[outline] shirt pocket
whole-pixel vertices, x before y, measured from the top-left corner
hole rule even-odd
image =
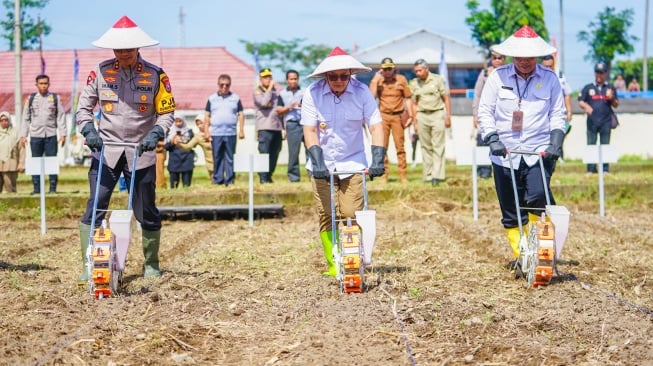
[[[498,91],[497,96],[497,109],[502,110],[508,113],[512,113],[518,109],[518,99],[517,95],[515,95],[513,91],[507,90],[502,88]]]
[[[318,113],[316,120],[317,120],[317,126],[316,126],[320,132],[323,132],[334,127],[333,125],[334,121],[333,115],[328,113]]]
[[[360,111],[347,111],[345,114],[345,126],[343,126],[343,129],[347,134],[359,132],[362,127],[364,118],[362,110]]]
[[[550,90],[547,90],[543,88],[533,90],[533,99],[530,103],[535,111],[542,111],[547,110],[550,104],[551,96]]]
[[[101,106],[103,112],[107,114],[114,114],[116,109],[117,105],[119,99],[117,94],[113,90],[106,88],[100,88],[99,91],[100,106]]]
[[[133,100],[132,102],[136,104],[152,104],[153,102],[153,95],[150,93],[138,92],[133,94]]]

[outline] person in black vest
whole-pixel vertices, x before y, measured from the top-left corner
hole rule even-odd
[[[578,97],[579,105],[587,115],[587,145],[595,145],[597,142],[597,133],[600,137],[600,144],[610,144],[611,128],[611,120],[613,112],[612,108],[618,108],[619,102],[615,88],[607,82],[606,77],[608,70],[606,64],[601,62],[595,65],[595,82],[586,85],[582,90]],[[587,164],[587,173],[597,173],[597,169],[596,164]],[[603,171],[607,173],[609,170],[609,164],[603,163]]]

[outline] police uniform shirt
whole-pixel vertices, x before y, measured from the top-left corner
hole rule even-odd
[[[605,123],[611,123],[611,118],[613,111],[611,105],[612,101],[606,99],[607,90],[611,90],[612,99],[617,99],[617,94],[615,88],[607,83],[600,86],[595,83],[591,83],[584,87],[578,97],[578,101],[583,101],[591,106],[593,110],[591,115],[587,116],[587,120],[592,122],[597,127],[602,125]]]
[[[307,126],[317,126],[318,141],[323,150],[325,163],[329,170],[342,171],[362,170],[368,167],[365,153],[363,124],[370,126],[381,123],[382,119],[376,102],[366,85],[358,80],[351,78],[344,92],[338,97],[332,92],[326,80],[322,79],[311,84],[304,95],[301,112],[302,118],[300,124]],[[306,169],[312,170],[311,160],[307,159]]]
[[[53,93],[48,93],[44,96],[39,93],[36,93],[32,102],[31,109],[29,105],[29,96],[24,105],[23,123],[21,125],[21,137],[27,137],[28,133],[30,137],[44,138],[48,137],[57,136],[57,130],[60,136],[67,136],[67,128],[65,120],[65,110],[58,95],[56,107],[55,104]]]
[[[526,81],[516,74],[514,63],[497,68],[493,73],[489,75],[482,93],[478,111],[479,130],[484,140],[491,133],[496,132],[502,142],[508,150],[542,151],[550,144],[550,131],[557,129],[564,131],[564,126],[566,111],[560,84],[555,73],[549,69],[538,64],[533,72]],[[513,113],[519,109],[523,112],[523,126],[521,131],[512,131],[512,124]],[[513,166],[519,166],[519,160],[523,158],[530,167],[538,161],[538,157],[534,155],[513,155]],[[510,164],[508,157],[491,156],[492,162],[509,168]],[[520,95],[522,100],[518,108]]]
[[[283,128],[283,123],[276,110],[278,102],[278,94],[275,88],[264,89],[261,85],[257,85],[254,93],[255,117],[255,124],[256,130],[264,130],[281,131]]]
[[[216,92],[211,95],[208,99],[205,111],[210,113],[210,119],[209,134],[212,136],[235,136],[237,133],[237,114],[243,111],[243,107],[240,98],[237,94],[230,92],[225,96],[221,96]]]
[[[139,143],[155,125],[160,126],[164,131],[168,131],[174,120],[175,105],[170,82],[167,75],[161,68],[142,59],[139,53],[135,67],[126,71],[120,67],[118,60],[110,59],[99,64],[88,76],[87,83],[80,96],[76,119],[80,132],[87,123],[94,123],[94,107],[98,104],[100,109],[99,136],[106,142],[116,142]],[[107,165],[114,168],[124,151],[130,168],[133,172],[132,164],[134,148],[118,146],[106,146],[104,159]],[[145,152],[137,161],[137,170],[154,165],[156,161],[156,151]]]

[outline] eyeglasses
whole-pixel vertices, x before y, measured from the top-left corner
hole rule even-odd
[[[224,87],[230,87],[231,84],[229,83],[220,83],[218,84],[220,88]]]
[[[495,60],[501,60],[505,59],[505,56],[492,56],[492,59]]]
[[[115,49],[114,52],[119,53],[130,53],[136,51],[136,48],[132,48],[130,49]]]
[[[347,81],[351,76],[351,74],[327,74],[327,77],[329,81]]]
[[[6,118],[0,118],[0,121],[10,121]]]

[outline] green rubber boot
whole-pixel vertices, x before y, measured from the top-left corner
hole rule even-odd
[[[322,273],[322,275],[332,277],[336,277],[336,267],[333,256],[333,248],[332,231],[326,232],[320,232],[320,236],[322,243],[325,258],[328,266],[328,270]]]
[[[89,238],[91,230],[91,226],[80,222],[79,226],[80,242],[81,253],[82,261],[82,272],[77,279],[77,286],[85,286],[88,282],[87,255],[87,251],[89,242]]]
[[[144,256],[144,260],[142,272],[145,278],[161,277],[161,273],[159,267],[159,260],[158,255],[160,243],[161,230],[154,231],[142,230],[142,244]]]

